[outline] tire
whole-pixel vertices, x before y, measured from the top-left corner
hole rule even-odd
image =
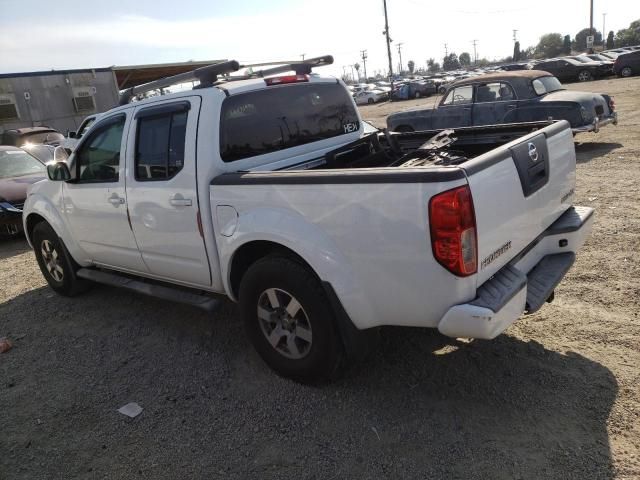
[[[632,71],[631,67],[625,66],[627,67],[623,67],[620,71],[620,75],[623,77],[629,77],[633,75],[633,71]]]
[[[62,242],[50,225],[45,222],[40,222],[34,228],[32,237],[35,255],[39,266],[42,273],[51,288],[59,294],[65,296],[74,296],[88,289],[91,283],[76,276],[79,266],[75,263]]]
[[[593,75],[587,70],[583,70],[579,72],[578,77],[578,81],[580,82],[584,82],[593,80]]]
[[[292,258],[280,255],[272,255],[260,259],[249,268],[241,280],[239,297],[240,313],[250,340],[265,363],[279,375],[304,383],[315,382],[330,379],[339,371],[344,353],[336,324],[335,315],[319,280],[306,266]]]
[[[368,105],[369,103],[370,105],[375,103],[375,100],[373,98],[369,98],[367,101]]]

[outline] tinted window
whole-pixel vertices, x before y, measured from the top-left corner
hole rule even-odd
[[[176,112],[156,116],[141,118],[138,122],[136,149],[136,180],[165,180],[171,178],[181,170],[183,166],[184,158],[187,112]]]
[[[96,117],[92,117],[85,120],[83,124],[80,127],[76,135],[76,138],[80,138],[86,133],[90,126],[94,123],[95,123]]]
[[[515,95],[510,85],[506,83],[496,82],[477,86],[476,95],[476,103],[503,101],[509,101],[515,99]]]
[[[0,178],[6,178],[43,173],[44,175],[45,169],[44,165],[35,158],[22,150],[0,150]]]
[[[537,95],[542,95],[553,91],[560,90],[564,89],[561,83],[556,77],[550,76],[542,77],[533,80],[532,85],[534,90]]]
[[[77,156],[80,182],[117,182],[120,159],[120,153],[123,130],[126,117],[122,116],[109,122],[103,126],[98,126],[81,146]]]
[[[452,105],[467,104],[472,102],[473,98],[473,86],[469,85],[467,86],[457,87],[449,92],[442,105]]]
[[[223,161],[228,162],[268,153],[346,134],[360,129],[357,113],[348,92],[339,84],[307,84],[268,87],[259,91],[236,95],[226,98],[222,106],[220,133],[220,153]]]

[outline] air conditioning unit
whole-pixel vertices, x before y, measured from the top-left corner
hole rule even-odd
[[[77,112],[92,112],[96,110],[95,102],[92,90],[89,88],[74,88],[73,93],[74,97],[73,98],[74,107]]]
[[[12,94],[0,94],[0,121],[16,120],[20,118],[16,103],[15,96]]]

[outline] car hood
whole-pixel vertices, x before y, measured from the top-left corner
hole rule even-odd
[[[0,201],[17,202],[23,201],[27,196],[27,187],[46,178],[43,174],[34,174],[32,175],[28,175],[6,178],[0,178]]]

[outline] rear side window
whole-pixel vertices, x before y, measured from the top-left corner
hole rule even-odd
[[[184,161],[185,140],[187,116],[188,112],[182,111],[140,118],[138,121],[135,164],[136,179],[140,181],[165,180],[172,178],[182,169]]]
[[[340,84],[306,84],[269,87],[262,90],[232,96],[225,99],[222,108],[220,130],[220,153],[223,161],[229,162],[277,151],[350,133],[360,129],[358,117],[349,94]]]

